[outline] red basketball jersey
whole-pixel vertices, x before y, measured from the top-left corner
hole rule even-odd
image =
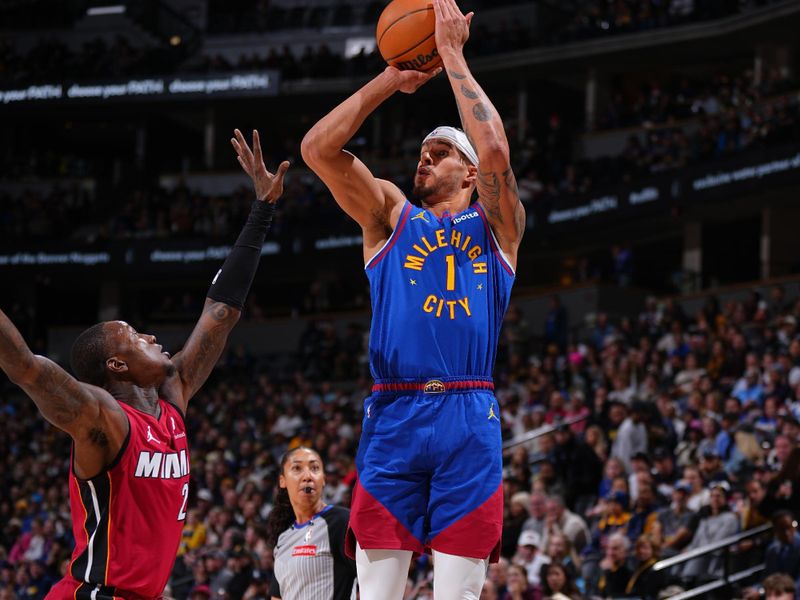
[[[175,406],[159,399],[161,414],[159,419],[121,403],[130,423],[130,432],[116,462],[105,472],[89,480],[78,479],[72,472],[70,478],[70,495],[73,529],[76,545],[66,577],[55,586],[47,596],[48,600],[72,599],[77,600],[111,600],[115,597],[140,599],[161,597],[176,557],[186,513],[189,489],[189,451],[183,417]]]

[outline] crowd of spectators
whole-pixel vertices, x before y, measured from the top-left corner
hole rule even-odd
[[[552,28],[543,41],[556,43],[617,33],[649,30],[655,28],[729,16],[768,4],[778,0],[650,0],[644,1],[622,0],[576,0],[554,11],[553,19],[559,17],[562,32],[557,36]],[[229,33],[374,24],[386,4],[377,0],[298,5],[270,0],[209,0],[207,7],[207,32],[212,33]],[[84,0],[1,0],[0,5],[0,22],[13,29],[33,29],[45,27],[68,27],[85,14],[88,3]],[[517,4],[523,0],[504,0],[500,3],[487,0],[464,0],[461,4],[464,10],[482,11]]]
[[[673,556],[768,522],[775,523],[770,540],[742,542],[733,552],[731,569],[765,561],[766,586],[787,575],[794,586],[800,576],[800,538],[795,525],[800,512],[800,301],[776,284],[765,297],[754,292],[747,300],[719,303],[710,295],[695,315],[686,314],[677,301],[649,299],[639,315],[596,315],[576,329],[569,322],[581,320],[555,301],[544,323],[530,323],[514,304],[504,319],[495,374],[504,438],[510,442],[530,430],[550,425],[553,431],[510,447],[504,459],[505,518],[500,562],[490,568],[483,598],[625,597],[656,598],[722,576],[724,557],[714,553],[688,561],[663,576],[648,570],[660,558]],[[343,332],[331,323],[311,323],[292,357],[253,356],[242,346],[233,347],[188,410],[187,423],[192,451],[192,492],[183,540],[167,596],[178,598],[263,598],[272,567],[272,555],[263,527],[275,492],[278,459],[285,450],[303,443],[317,449],[326,463],[326,502],[348,505],[355,475],[353,461],[360,432],[362,402],[369,392],[365,332],[356,326]],[[6,383],[0,389],[0,485],[6,492],[0,501],[0,596],[39,600],[67,566],[71,543],[68,497],[69,439],[46,424],[30,401]],[[430,558],[422,556],[412,564],[406,600],[430,598]],[[745,587],[740,594],[750,598],[758,590]]]
[[[637,102],[630,105],[629,119],[642,120],[640,128],[631,132],[621,154],[591,159],[575,159],[571,152],[571,138],[558,114],[552,114],[540,134],[528,137],[513,153],[520,162],[516,169],[522,199],[529,208],[529,217],[546,224],[546,218],[562,197],[584,196],[612,190],[621,183],[641,182],[664,173],[674,172],[685,167],[707,164],[752,150],[772,147],[800,140],[800,101],[796,95],[778,93],[794,85],[781,77],[762,85],[744,84],[741,79],[721,76],[702,91],[674,104],[672,99],[682,97],[665,94],[665,106],[673,106],[656,117],[649,110],[650,104]],[[695,117],[687,121],[678,121],[679,117],[690,114]]]
[[[541,127],[531,127],[520,143],[514,132],[514,114],[506,118],[521,198],[528,211],[530,226],[547,223],[547,215],[564,198],[594,194],[624,183],[641,181],[688,166],[701,165],[751,150],[800,141],[800,106],[797,95],[783,93],[795,85],[785,78],[771,77],[756,86],[750,72],[739,77],[718,76],[706,87],[696,87],[682,80],[680,93],[668,85],[662,93],[656,84],[651,84],[646,101],[639,97],[616,125],[632,120],[647,120],[643,127],[631,134],[621,154],[589,160],[574,158],[572,133],[566,130],[562,117],[554,112]],[[172,190],[142,186],[122,191],[122,200],[111,205],[80,187],[61,186],[49,194],[31,191],[15,195],[4,193],[0,205],[0,233],[5,241],[68,235],[81,242],[110,239],[198,237],[224,239],[233,235],[248,204],[249,192],[243,189],[229,196],[210,196],[180,185]],[[287,190],[281,206],[283,217],[276,224],[276,237],[293,246],[298,235],[311,239],[326,235],[349,232],[352,228],[315,178],[295,167],[287,179]],[[390,179],[409,192],[411,168],[418,149],[416,138],[409,136],[406,142],[371,149],[364,139],[355,151],[371,163],[374,156],[381,159],[383,177]],[[68,167],[55,156],[42,156],[31,165],[17,168],[21,177],[27,169],[36,174],[49,167],[61,172]],[[265,150],[269,165],[285,158],[286,143]],[[696,119],[677,125],[675,119],[694,114]],[[658,118],[652,110],[662,104]],[[88,168],[84,165],[77,170],[85,174]],[[415,126],[410,122],[406,129],[413,132]]]
[[[723,17],[741,13],[770,3],[775,0],[578,0],[559,6],[545,6],[542,11],[550,20],[537,31],[532,33],[539,44],[560,43],[622,33],[628,33]],[[254,2],[222,0],[210,0],[208,31],[216,33],[247,32],[349,25],[373,25],[386,4],[381,2],[345,2],[328,5],[314,5],[292,6],[268,0]],[[464,0],[458,4],[464,12],[473,11],[479,14],[488,10],[520,4],[521,0],[505,0],[498,2],[487,0]]]
[[[298,56],[286,47],[279,51],[273,48],[265,56],[243,55],[236,60],[227,59],[221,55],[197,57],[184,45],[134,45],[122,35],[110,40],[99,38],[86,42],[78,49],[72,49],[57,38],[43,39],[27,52],[19,52],[10,38],[0,41],[0,84],[22,84],[51,82],[54,72],[61,77],[87,80],[112,77],[155,75],[166,75],[183,68],[206,73],[244,69],[278,69],[284,80],[357,76],[374,72],[384,63],[377,51],[360,53],[348,59],[323,44],[308,47]],[[468,57],[500,54],[543,45],[558,44],[596,37],[639,31],[731,15],[770,3],[774,0],[679,0],[634,2],[630,0],[581,0],[566,8],[544,12],[536,27],[530,27],[517,20],[507,20],[490,27],[477,23],[473,35],[482,43],[468,45],[465,50]],[[209,32],[259,31],[344,25],[352,25],[357,14],[369,25],[376,22],[384,4],[375,1],[359,12],[349,5],[285,7],[263,0],[259,2],[210,2],[208,17]],[[0,7],[0,19],[10,25],[29,12],[39,18],[43,14],[80,14],[80,7],[56,10],[48,0],[5,1]],[[496,3],[477,1],[462,6],[465,11],[497,7]],[[43,11],[35,11],[40,4]]]
[[[551,37],[552,41],[559,43],[616,34],[650,30],[663,27],[720,18],[747,11],[772,3],[772,0],[646,0],[642,1],[628,0],[579,0],[570,7],[570,18],[566,26],[553,30]]]
[[[733,75],[720,73],[704,80],[690,78],[686,76],[674,77],[665,77],[639,84],[618,80],[613,83],[609,101],[600,111],[597,126],[599,130],[644,126],[657,126],[702,115],[717,116],[732,110],[740,111],[761,103],[764,99],[795,90],[797,86],[794,80],[773,69],[757,81],[754,72],[750,70]]]
[[[44,38],[27,51],[20,51],[11,37],[0,38],[0,84],[5,86],[38,83],[54,84],[65,80],[88,81],[110,78],[169,74],[175,70],[183,56],[179,51],[169,46],[157,46],[151,47],[132,44],[126,36],[118,35],[110,39],[98,37],[84,43],[77,49],[71,47],[57,37]]]

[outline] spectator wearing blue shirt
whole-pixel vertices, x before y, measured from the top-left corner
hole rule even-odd
[[[725,413],[720,422],[720,430],[717,434],[715,442],[715,448],[717,453],[725,463],[730,458],[735,444],[733,433],[738,420],[737,415],[730,413]]]
[[[751,368],[746,371],[744,378],[740,379],[734,388],[732,395],[741,401],[744,406],[754,404],[760,407],[764,398],[764,389],[761,382],[758,369]]]

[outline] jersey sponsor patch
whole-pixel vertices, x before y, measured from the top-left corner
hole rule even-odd
[[[479,216],[478,211],[472,211],[472,212],[464,214],[460,216],[453,219],[451,224],[455,225],[465,220],[474,218]]]
[[[317,556],[317,545],[300,545],[294,547],[292,551],[292,556]]]

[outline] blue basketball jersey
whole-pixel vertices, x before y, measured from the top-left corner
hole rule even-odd
[[[370,339],[370,365],[375,381],[453,377],[492,377],[498,339],[514,279],[514,272],[498,246],[482,207],[477,203],[455,215],[445,215],[441,218],[407,201],[390,239],[365,267],[370,284],[373,310]]]

